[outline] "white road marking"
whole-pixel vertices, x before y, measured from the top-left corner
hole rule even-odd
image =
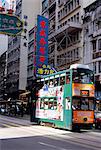
[[[41,142],[38,142],[39,144],[53,148],[60,150],[68,150],[61,147],[59,147],[45,143]]]

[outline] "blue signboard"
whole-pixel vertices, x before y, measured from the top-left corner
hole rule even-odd
[[[42,66],[44,65],[48,65],[48,19],[42,16],[38,15],[37,20],[37,36],[36,34],[37,38],[36,45],[37,45],[36,52],[36,75],[40,76],[43,75],[45,74],[41,72],[43,71],[39,72],[41,71],[39,71],[41,67],[42,70]]]

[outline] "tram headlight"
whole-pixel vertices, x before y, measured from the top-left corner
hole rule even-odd
[[[84,122],[88,121],[87,120],[86,116],[84,119],[83,117]]]

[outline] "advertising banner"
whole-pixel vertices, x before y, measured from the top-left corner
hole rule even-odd
[[[38,97],[40,97],[38,101],[37,100],[36,109],[36,118],[41,118],[55,120],[59,120],[63,121],[63,95],[64,91],[62,86],[58,86],[53,88],[48,88],[44,87],[41,89],[40,90],[38,94]],[[49,98],[53,99],[56,98],[56,102],[57,104],[55,109],[48,109],[49,105],[48,107],[49,103]],[[43,110],[41,106],[43,104],[40,104],[40,99],[43,98],[44,98],[43,105],[44,105]],[[48,106],[46,103],[46,99],[48,102]],[[47,105],[47,107],[45,106]]]

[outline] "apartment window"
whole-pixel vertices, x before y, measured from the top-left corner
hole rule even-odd
[[[77,22],[79,22],[79,13],[77,13],[76,17],[77,15]]]
[[[74,22],[76,22],[76,15],[74,15]]]
[[[70,2],[68,5],[68,9],[70,12]]]
[[[101,73],[101,62],[100,60],[98,64],[99,66],[98,65],[99,70],[99,73]]]
[[[96,40],[94,40],[93,42],[92,40],[93,51],[96,51]]]
[[[71,6],[71,10],[73,10],[73,1],[71,1],[70,6]]]
[[[49,1],[45,0],[42,2],[42,11],[44,11],[48,6],[48,2]]]
[[[79,4],[79,0],[76,0],[77,7]]]
[[[79,49],[77,49],[79,48],[75,49],[75,58],[79,58]]]
[[[99,39],[98,42],[98,50],[101,50],[101,39]]]
[[[99,21],[98,24],[98,30],[101,29],[101,21]]]
[[[73,17],[71,17],[71,22],[73,22]]]
[[[96,73],[96,61],[95,63],[94,61],[93,66],[94,73]]]
[[[60,20],[60,10],[58,13],[58,20]]]
[[[67,14],[67,5],[65,8],[65,14]]]

